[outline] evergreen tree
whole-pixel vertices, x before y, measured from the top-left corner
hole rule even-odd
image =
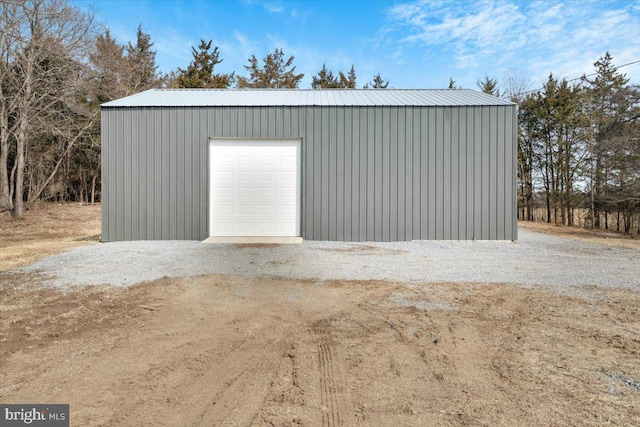
[[[111,35],[108,29],[104,33],[97,36],[94,49],[89,56],[91,65],[96,75],[95,84],[96,106],[102,103],[125,96],[127,92],[126,83],[126,77],[127,73],[124,54],[125,47],[119,45]]]
[[[214,74],[215,65],[222,63],[223,59],[219,59],[219,53],[217,45],[211,52],[212,40],[207,41],[201,40],[198,49],[192,47],[193,60],[185,70],[178,68],[178,73],[176,79],[176,86],[180,88],[220,88],[225,89],[230,87],[235,82],[235,74]]]
[[[354,67],[353,64],[349,72],[345,77],[345,74],[341,71],[339,72],[340,78],[340,87],[346,89],[355,89],[356,87],[356,76]]]
[[[605,55],[594,63],[596,74],[592,80],[583,75],[582,79],[585,85],[589,118],[591,122],[589,137],[590,171],[589,171],[592,220],[592,227],[600,228],[601,211],[604,209],[605,187],[609,178],[607,164],[610,145],[613,138],[620,127],[621,121],[627,120],[628,108],[624,108],[624,103],[621,96],[629,80],[624,74],[619,73],[613,64],[611,55],[607,51]],[[608,218],[605,210],[605,227],[608,228]]]
[[[331,70],[327,69],[324,63],[322,69],[318,71],[317,75],[312,77],[312,82],[311,87],[314,89],[330,89],[334,88],[341,89],[356,89],[356,76],[353,64],[350,70],[346,75],[341,71],[339,71],[338,77],[334,76]]]
[[[325,64],[323,64],[322,69],[318,71],[317,75],[312,77],[312,81],[311,86],[314,89],[319,89],[340,88],[338,79],[334,77],[332,71],[327,69]]]
[[[383,80],[379,72],[374,77],[371,86],[374,89],[387,89],[387,88],[389,84],[389,80]]]
[[[129,94],[135,93],[159,86],[163,82],[158,73],[158,67],[155,60],[156,51],[152,49],[153,43],[149,34],[144,32],[139,24],[137,31],[135,44],[129,42],[126,48],[126,58],[129,69],[129,75],[128,82]]]
[[[486,74],[483,81],[478,80],[477,83],[478,87],[480,88],[482,92],[498,97],[500,97],[500,92],[498,86],[498,82],[496,78],[491,78]]]
[[[293,66],[294,55],[285,60],[283,49],[277,49],[263,58],[263,65],[261,69],[257,58],[253,54],[249,59],[249,65],[244,66],[249,73],[249,77],[238,77],[237,88],[297,88],[301,79],[305,76],[303,73],[295,74],[295,66]]]

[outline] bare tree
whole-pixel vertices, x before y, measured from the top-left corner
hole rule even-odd
[[[59,112],[63,110],[74,111],[80,115],[82,88],[86,81],[85,65],[88,51],[91,44],[92,16],[72,7],[64,0],[31,0],[16,2],[3,2],[0,15],[3,41],[3,63],[0,72],[0,84],[3,88],[5,103],[0,108],[2,123],[9,123],[1,139],[6,138],[15,144],[15,155],[9,179],[10,194],[13,191],[13,209],[15,217],[22,217],[24,208],[26,156],[30,154],[32,147],[36,153],[39,147],[51,141],[41,138],[44,133],[49,132],[59,137],[66,147],[63,151],[68,152],[79,138],[69,125],[71,121],[70,115],[60,116]],[[29,200],[33,200],[33,195],[41,193],[42,189],[35,188],[34,183],[29,182]],[[50,182],[63,159],[58,158],[45,183]],[[6,175],[8,166],[0,162],[0,175]],[[15,169],[15,182],[12,176]]]

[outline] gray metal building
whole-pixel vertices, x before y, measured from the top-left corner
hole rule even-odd
[[[102,105],[102,241],[174,239],[201,240],[211,236],[300,236],[308,240],[366,241],[396,241],[422,239],[456,239],[515,240],[517,236],[516,203],[516,104],[482,93],[459,89],[433,90],[215,90],[169,89],[147,91]]]

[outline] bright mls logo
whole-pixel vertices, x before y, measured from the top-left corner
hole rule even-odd
[[[69,404],[0,404],[0,426],[26,426],[24,425],[43,427],[69,427]]]

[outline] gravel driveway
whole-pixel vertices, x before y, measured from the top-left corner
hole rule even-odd
[[[268,247],[238,246],[231,244],[208,244],[192,241],[148,241],[105,243],[78,248],[62,254],[48,257],[21,270],[43,274],[48,285],[61,287],[96,284],[107,284],[125,286],[166,276],[177,277],[210,274],[228,274],[252,277],[263,276],[314,279],[320,281],[336,279],[383,280],[410,282],[505,282],[527,286],[544,285],[555,287],[590,285],[640,289],[640,251],[555,237],[520,229],[518,241],[424,241],[381,243],[351,243],[306,241],[299,245],[287,245]]]

